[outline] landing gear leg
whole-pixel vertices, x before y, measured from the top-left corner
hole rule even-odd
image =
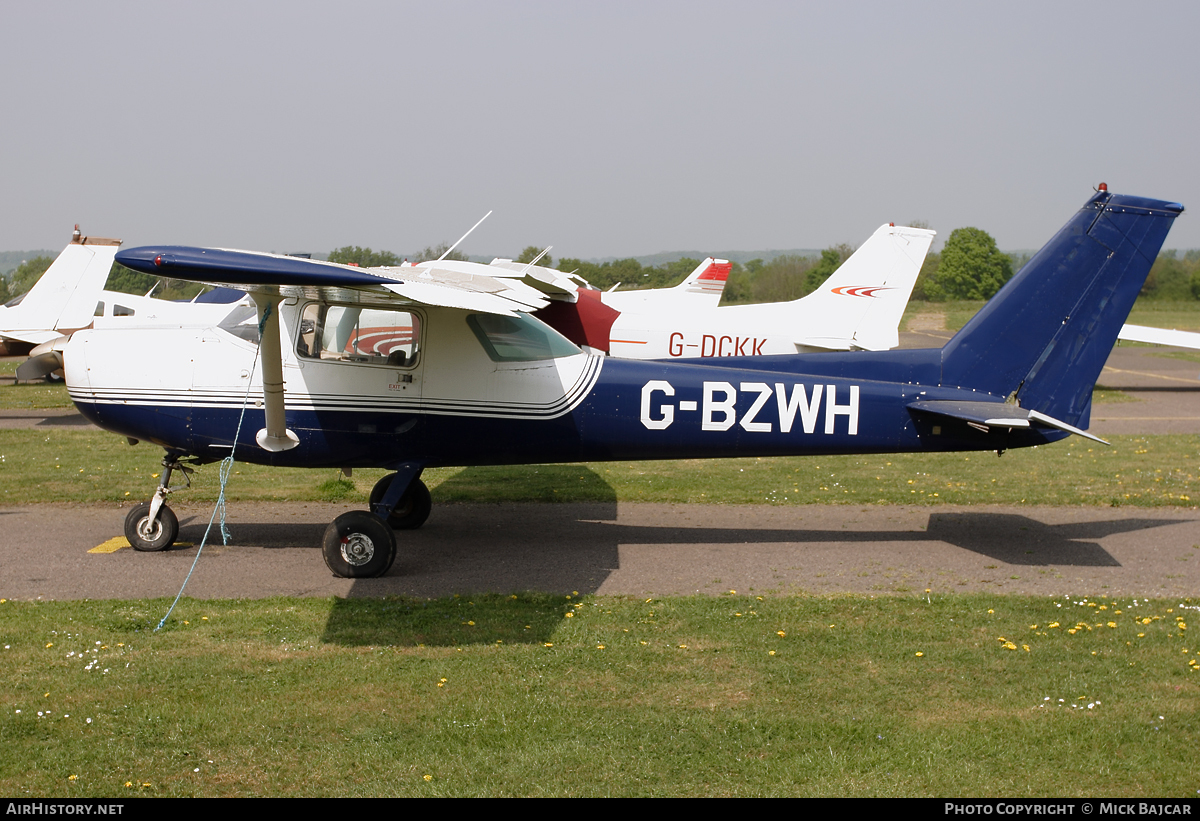
[[[338,516],[328,527],[322,540],[322,553],[328,567],[335,575],[346,578],[382,577],[394,563],[397,548],[394,530],[418,528],[430,514],[431,502],[428,489],[419,478],[424,464],[409,462],[400,465],[397,471],[382,478],[372,490],[369,499],[370,511],[351,511]]]
[[[135,506],[127,516],[124,526],[125,536],[136,551],[160,551],[170,546],[178,535],[178,520],[174,513],[165,503],[165,499],[172,491],[170,480],[175,469],[183,473],[189,488],[192,469],[181,464],[178,455],[169,453],[162,460],[163,471],[159,486],[151,500]]]
[[[397,472],[383,477],[374,487],[369,497],[369,509],[378,516],[386,518],[389,525],[395,530],[414,529],[421,527],[430,515],[432,504],[429,490],[420,478],[424,466],[414,463],[404,463]]]

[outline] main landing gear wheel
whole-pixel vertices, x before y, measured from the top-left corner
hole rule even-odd
[[[328,567],[335,575],[345,578],[369,578],[383,576],[395,560],[396,544],[392,531],[380,517],[364,511],[351,511],[338,516],[326,529],[322,545],[323,557]]]
[[[124,525],[125,536],[134,549],[140,551],[161,551],[172,545],[178,534],[179,527],[177,517],[167,505],[160,505],[157,520],[152,522],[149,517],[151,503],[147,501],[139,504],[132,508],[126,518]]]
[[[418,478],[413,480],[386,521],[395,530],[417,529],[424,524],[431,512],[432,504],[430,492],[425,484]],[[383,499],[395,474],[388,474],[379,480],[370,493],[369,502],[371,509]]]

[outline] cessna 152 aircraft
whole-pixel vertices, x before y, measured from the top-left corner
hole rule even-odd
[[[419,476],[426,467],[613,460],[1012,449],[1087,434],[1093,385],[1181,204],[1113,194],[1103,185],[1034,258],[941,349],[640,361],[587,354],[528,313],[546,304],[545,294],[519,281],[440,271],[437,265],[370,270],[258,253],[185,247],[141,247],[120,252],[117,260],[138,271],[249,287],[260,309],[259,344],[218,329],[89,330],[74,335],[65,358],[69,391],[82,413],[100,427],[165,448],[164,473],[152,500],[130,510],[125,533],[135,548],[156,551],[172,544],[179,525],[165,503],[172,472],[185,462],[215,462],[235,450],[239,460],[282,466],[389,468],[370,496],[370,510],[345,512],[330,524],[323,541],[323,556],[334,574],[350,577],[380,576],[390,568],[396,552],[395,529],[419,527],[430,513],[430,495]],[[238,426],[246,400],[253,406]]]

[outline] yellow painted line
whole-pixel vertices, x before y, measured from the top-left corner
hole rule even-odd
[[[124,548],[130,547],[130,544],[126,538],[122,536],[112,538],[89,550],[88,553],[97,554],[104,554],[111,553]],[[190,547],[195,545],[193,543],[183,542],[175,542],[174,547]]]
[[[1128,416],[1105,415],[1092,417],[1099,421],[1200,421],[1200,417],[1190,416],[1160,417]]]
[[[1103,370],[1115,373],[1149,377],[1195,385],[1197,381],[1196,379],[1184,378],[1144,371],[1136,371],[1116,368],[1106,365]],[[1136,388],[1127,388],[1130,390],[1136,390]]]
[[[122,536],[112,538],[93,548],[88,551],[90,553],[111,553],[123,548],[130,547],[130,544],[126,538]]]

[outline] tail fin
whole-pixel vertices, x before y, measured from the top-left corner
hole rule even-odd
[[[845,349],[845,340],[850,339],[853,347],[868,350],[885,350],[898,346],[898,326],[935,233],[935,231],[889,225],[882,226],[839,267],[819,289],[801,299],[804,307],[815,320],[807,325],[797,342],[805,347]]]
[[[67,246],[18,305],[5,314],[3,331],[17,338],[26,338],[32,332],[69,331],[89,326],[121,240],[79,236]]]
[[[699,264],[695,270],[681,283],[670,288],[619,291],[615,290],[606,291],[603,295],[603,302],[621,312],[637,312],[652,309],[691,311],[717,308],[733,264],[728,261],[709,258]]]
[[[671,290],[676,294],[686,293],[707,298],[703,306],[716,307],[725,288],[732,266],[728,260],[715,259],[710,257],[701,262],[697,267],[686,279]]]
[[[1110,193],[1103,187],[942,349],[942,385],[970,388],[1009,398],[1018,404],[1079,428],[1088,427],[1092,389],[1173,222],[1183,210],[1182,204]]]

